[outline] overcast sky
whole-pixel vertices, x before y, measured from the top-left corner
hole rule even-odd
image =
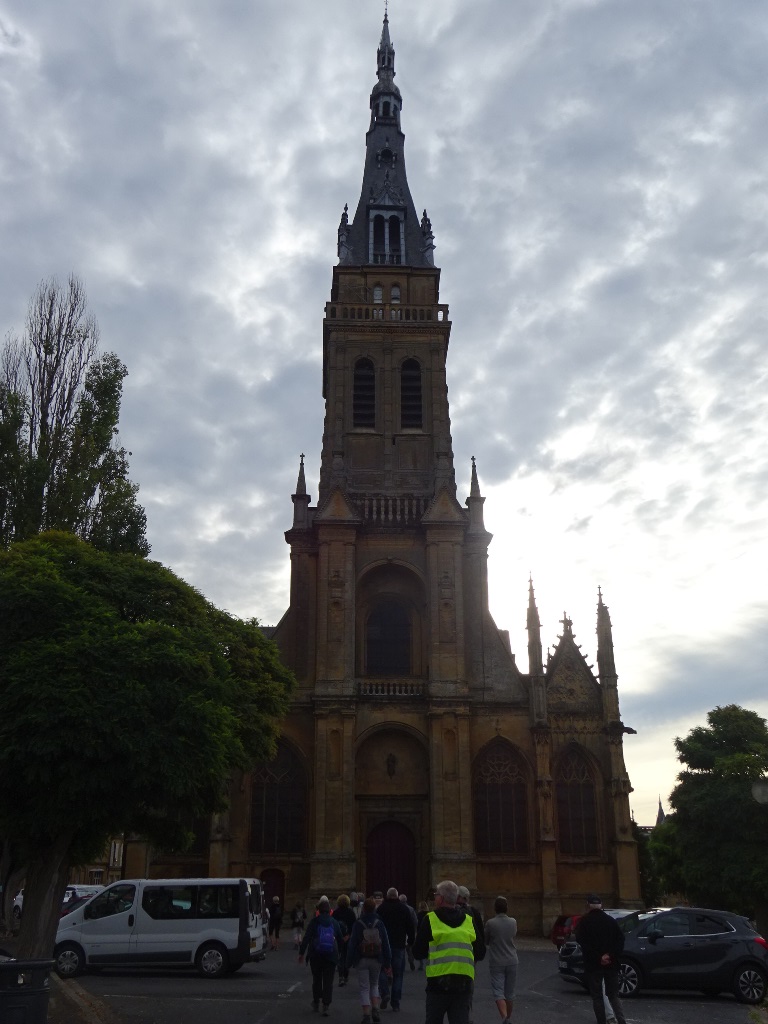
[[[766,378],[768,235],[767,6],[763,0],[391,0],[390,13],[410,187],[418,211],[429,210],[452,324],[449,389],[460,501],[468,491],[470,455],[476,455],[490,531],[491,610],[525,670],[527,577],[533,575],[546,644],[555,644],[564,610],[589,661],[594,663],[597,587],[611,610],[623,719],[638,732],[624,743],[637,821],[649,824],[675,783],[674,742],[718,704],[736,702],[768,716]],[[285,543],[300,451],[307,452],[308,488],[316,498],[323,411],[320,380],[323,307],[328,300],[340,213],[358,200],[384,0],[0,0],[0,330],[21,330],[29,297],[41,278],[75,272],[84,279],[103,342],[128,365],[120,430],[147,515],[152,554],[229,611],[275,624],[288,604],[289,551]]]

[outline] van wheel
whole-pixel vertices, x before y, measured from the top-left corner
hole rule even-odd
[[[229,957],[226,948],[219,943],[209,942],[200,947],[195,957],[195,965],[199,973],[205,978],[218,978],[229,972]]]
[[[85,966],[85,956],[81,947],[74,943],[64,943],[56,948],[54,955],[56,973],[63,979],[71,979],[83,973]]]

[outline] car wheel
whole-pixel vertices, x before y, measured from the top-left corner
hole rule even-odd
[[[64,943],[56,948],[54,955],[56,971],[61,978],[66,979],[74,978],[84,972],[85,965],[85,956],[81,947],[74,943]]]
[[[641,985],[640,973],[636,965],[629,961],[622,961],[619,966],[619,990],[620,996],[630,998],[634,996],[639,992]]]
[[[759,1004],[765,998],[768,985],[765,974],[757,966],[745,965],[738,969],[734,978],[733,991],[736,998],[739,1002],[750,1004]]]
[[[229,957],[225,947],[212,941],[200,947],[195,957],[195,965],[199,973],[206,978],[218,978],[229,972]]]

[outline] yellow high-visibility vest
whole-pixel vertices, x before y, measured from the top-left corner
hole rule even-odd
[[[433,911],[427,915],[430,921],[432,936],[429,946],[429,957],[425,969],[426,977],[437,977],[450,974],[459,974],[474,979],[474,959],[472,943],[477,939],[471,915],[467,914],[461,924],[457,927],[453,928],[445,924]]]

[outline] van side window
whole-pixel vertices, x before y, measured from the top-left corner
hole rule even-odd
[[[211,886],[201,885],[199,889],[199,910],[198,917],[203,918],[239,918],[238,903],[238,888],[234,885],[221,885]]]
[[[87,918],[92,919],[102,918],[125,912],[132,908],[135,897],[135,886],[128,884],[114,886],[98,895],[87,907]]]
[[[156,920],[163,920],[196,917],[195,908],[197,892],[197,886],[146,886],[142,898],[142,908],[151,917]]]

